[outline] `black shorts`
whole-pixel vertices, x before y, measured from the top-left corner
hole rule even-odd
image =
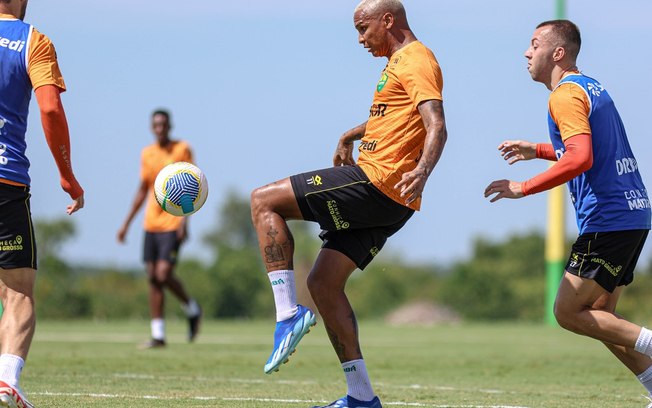
[[[401,228],[413,214],[413,210],[396,202],[385,195],[373,185],[362,170],[357,166],[339,166],[291,176],[290,178],[295,195],[304,220],[318,222],[323,231],[319,236],[323,241],[322,247],[339,251],[351,259],[360,269],[364,269],[377,253],[381,250],[387,239]]]
[[[23,268],[37,269],[36,248],[30,208],[30,198],[29,187],[21,187],[0,183],[0,268],[6,269]]]
[[[566,265],[566,271],[580,277],[592,279],[610,293],[618,286],[629,285],[633,280],[633,273],[648,234],[648,230],[627,230],[609,232],[587,233],[580,235],[572,247],[571,254]]]
[[[170,231],[168,232],[145,232],[144,245],[144,262],[154,262],[160,260],[164,260],[170,262],[171,264],[175,264],[177,260],[179,250],[182,242],[177,237],[177,231]]]

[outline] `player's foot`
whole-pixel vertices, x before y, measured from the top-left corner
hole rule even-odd
[[[22,394],[19,389],[15,388],[4,382],[0,380],[0,407],[15,408],[35,408]]]
[[[299,342],[304,335],[310,331],[310,328],[316,324],[316,318],[314,313],[308,308],[298,304],[298,310],[294,317],[277,323],[274,335],[274,345],[273,350],[267,362],[264,367],[264,372],[268,374],[279,370],[280,365],[286,363],[291,355],[295,350]]]
[[[150,340],[146,342],[139,346],[140,349],[151,349],[162,348],[166,347],[166,343],[165,340],[155,339],[150,339]]]
[[[322,406],[314,406],[311,408],[329,408],[327,407],[336,408],[382,408],[381,402],[378,397],[374,397],[374,399],[370,401],[361,401],[347,395],[335,401],[328,405]]]
[[[188,341],[192,343],[199,332],[202,316],[203,313],[201,307],[198,306],[199,311],[196,315],[192,317],[188,317],[189,330],[188,333]]]

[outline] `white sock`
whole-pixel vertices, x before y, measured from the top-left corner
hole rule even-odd
[[[652,339],[652,331],[651,331],[644,327],[642,327],[634,348],[637,351],[648,356],[652,356],[652,349],[651,345]]]
[[[151,334],[153,339],[158,340],[165,340],[165,323],[164,319],[160,318],[156,318],[151,320]]]
[[[182,309],[185,313],[187,317],[193,317],[198,316],[201,312],[199,306],[195,300],[196,299],[190,299],[186,305],[182,304],[181,307]]]
[[[371,386],[366,367],[366,365],[363,359],[359,359],[346,362],[342,364],[346,379],[348,388],[347,394],[352,397],[362,401],[371,401],[375,396],[374,392]]]
[[[645,370],[645,371],[638,375],[637,376],[638,379],[648,392],[651,397],[652,395],[652,365]]]
[[[289,319],[295,315],[298,309],[297,305],[294,272],[293,270],[281,270],[268,273],[268,274],[272,287],[276,308],[276,316],[277,322]]]
[[[7,354],[2,354],[0,357],[0,379],[9,385],[15,388],[18,388],[20,374],[24,365],[24,360],[20,357],[15,355]]]

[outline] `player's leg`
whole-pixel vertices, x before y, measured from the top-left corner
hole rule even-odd
[[[616,345],[609,343],[604,343],[607,348],[630,370],[635,374],[641,383],[647,390],[649,395],[652,397],[652,358],[638,352],[632,348]],[[624,318],[614,312],[623,287],[621,286],[615,289],[613,293],[601,296],[593,306],[594,309],[606,310],[614,313],[616,317],[622,319]]]
[[[602,297],[608,296],[609,292],[592,279],[582,278],[566,272],[563,277],[558,291],[554,310],[558,323],[567,330],[605,342],[626,347],[633,349],[642,327],[616,316],[612,311],[593,308],[594,304]]]
[[[308,278],[308,287],[321,316],[328,335],[342,366],[347,382],[347,395],[337,401],[346,402],[346,406],[375,407],[380,405],[380,401],[373,391],[359,343],[358,328],[356,317],[344,290],[349,277],[357,267],[356,263],[340,252],[332,249],[324,248],[320,252]]]
[[[274,334],[274,345],[271,354],[264,367],[265,373],[271,373],[278,370],[281,364],[286,363],[301,339],[316,322],[316,317],[311,310],[297,303],[293,264],[294,242],[286,220],[303,218],[289,178],[287,178],[254,190],[251,195],[251,202],[252,220],[258,239],[260,252],[268,274],[274,297],[276,310],[276,326]]]
[[[293,264],[294,241],[286,222],[289,219],[303,219],[296,197],[289,178],[287,178],[256,189],[251,193],[251,202],[252,220],[258,239],[260,251],[266,268],[268,272],[280,270],[292,270]]]
[[[4,311],[0,320],[0,405],[16,403],[16,401],[21,401],[28,407],[32,407],[23,396],[19,386],[19,378],[30,348],[35,329],[35,320],[33,290],[36,276],[36,270],[31,268],[17,268],[15,269],[0,269],[0,295]]]
[[[151,339],[142,345],[142,348],[156,348],[165,346],[165,340],[164,299],[164,287],[156,277],[156,261],[150,260],[145,262],[145,266],[147,275],[149,295],[148,297],[151,321],[150,320]]]
[[[30,195],[27,188],[10,186],[0,182],[0,239],[12,242],[9,248],[0,251],[0,298],[4,309],[0,321],[0,406],[24,406],[28,408],[33,407],[23,396],[19,385],[21,373],[30,348],[35,329],[34,290],[36,275],[36,249],[30,211]]]
[[[160,253],[166,259],[158,259],[155,263],[155,271],[154,269],[155,278],[162,288],[168,288],[175,296],[179,301],[188,321],[188,340],[193,341],[196,337],[199,331],[202,312],[200,307],[196,301],[189,296],[183,284],[175,273],[176,259],[176,255],[178,252],[179,244],[177,240],[175,234],[167,234],[166,240],[173,239],[176,241],[173,250],[168,250],[169,245],[165,245],[162,249]]]

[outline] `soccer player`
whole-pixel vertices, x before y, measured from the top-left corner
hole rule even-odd
[[[202,311],[197,302],[188,295],[180,279],[175,275],[174,270],[180,247],[187,236],[187,217],[177,217],[167,213],[156,202],[153,191],[154,182],[160,170],[168,164],[179,161],[192,162],[192,153],[188,143],[170,139],[171,121],[169,112],[165,110],[157,110],[152,113],[151,120],[152,131],[156,138],[156,142],[144,148],[141,155],[140,183],[131,208],[117,236],[119,242],[124,244],[129,225],[147,198],[144,223],[145,236],[144,243],[144,260],[149,281],[149,301],[151,317],[151,339],[143,345],[143,348],[156,348],[165,346],[164,298],[164,289],[168,288],[179,300],[188,320],[189,327],[188,340],[193,341],[198,333]]]
[[[344,290],[348,278],[356,268],[364,269],[380,251],[388,238],[400,229],[420,206],[422,193],[428,178],[440,157],[447,137],[442,99],[443,80],[437,60],[431,51],[415,37],[408,24],[405,10],[400,0],[364,0],[354,10],[354,21],[359,43],[374,56],[389,59],[375,90],[367,121],[346,132],[340,137],[333,160],[334,167],[298,174],[254,190],[251,197],[252,217],[259,241],[260,250],[271,283],[275,301],[277,322],[272,353],[264,367],[266,373],[277,371],[295,349],[299,341],[316,321],[313,311],[297,303],[293,267],[294,242],[285,220],[294,219],[318,222],[323,231],[320,235],[323,244],[308,278],[309,289],[343,369],[348,387],[347,395],[326,406],[331,407],[381,407],[380,401],[372,388],[360,347],[356,318]],[[353,159],[354,143],[360,139],[358,164]]]
[[[573,246],[557,295],[554,311],[557,320],[563,328],[601,341],[626,366],[635,374],[648,391],[652,393],[652,331],[634,324],[615,314],[615,308],[623,287],[632,282],[634,269],[650,228],[651,218],[650,201],[616,107],[605,87],[595,79],[585,75],[578,70],[576,63],[581,43],[580,32],[576,25],[566,19],[542,22],[534,32],[530,45],[525,54],[532,79],[545,85],[551,92],[548,104],[548,121],[551,143],[534,143],[518,140],[506,140],[498,146],[501,155],[510,165],[519,161],[539,158],[554,161],[549,169],[524,182],[498,180],[489,184],[484,193],[493,202],[503,198],[515,199],[547,190],[567,182],[576,213],[579,235]]]
[[[71,214],[84,207],[84,192],[72,170],[69,131],[60,95],[66,88],[58,64],[54,46],[48,38],[23,21],[29,0],[0,0],[0,243],[0,296],[4,310],[0,322],[0,407],[34,407],[26,399],[19,385],[19,380],[32,340],[35,329],[35,321],[33,292],[37,270],[36,253],[30,208],[30,178],[28,173],[29,161],[25,154],[28,111],[32,90],[36,93],[44,134],[59,171],[62,189],[72,198],[72,203],[67,206],[66,213]]]

